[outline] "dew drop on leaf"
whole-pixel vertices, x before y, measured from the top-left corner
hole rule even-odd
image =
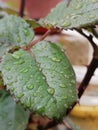
[[[37,97],[37,93],[32,94],[35,96],[33,97]]]
[[[25,61],[22,59],[18,61],[18,64],[23,64]]]
[[[34,86],[30,84],[30,86],[29,84],[26,88],[30,90],[31,90],[35,87]]]
[[[17,53],[13,53],[12,55],[15,59],[19,59],[20,57],[21,56]]]
[[[67,99],[67,96],[63,96],[62,99]]]
[[[25,37],[26,36],[28,36],[29,35],[29,31],[28,30],[24,30]]]
[[[67,27],[68,27],[72,24],[69,22],[64,22],[62,25],[62,26]]]
[[[21,70],[20,71],[20,72],[24,72],[24,73],[28,72],[28,69],[24,68]]]
[[[45,79],[45,77],[41,77],[44,79]]]
[[[12,86],[10,89],[11,93],[12,92],[15,90]]]
[[[21,40],[18,36],[17,39],[16,39],[19,44],[21,41]]]
[[[8,121],[8,125],[11,126],[12,125],[12,121]]]
[[[78,4],[75,9],[77,10],[82,8],[83,5],[82,4]]]
[[[93,4],[94,3],[98,2],[98,0],[92,0]]]
[[[67,87],[63,84],[60,84],[61,89],[62,88],[63,88]]]
[[[62,61],[61,60],[55,57],[54,58],[53,56],[52,61],[58,62]]]
[[[8,71],[12,70],[11,69],[11,68],[7,66],[4,68]]]
[[[38,108],[37,112],[41,114],[45,112],[45,107],[38,107],[37,110]]]
[[[91,19],[97,17],[94,15],[89,15],[90,20]]]
[[[54,88],[48,88],[47,90],[49,94],[53,95],[55,91]]]
[[[28,107],[28,109],[31,105],[31,97],[29,97],[26,101],[26,107]]]
[[[66,104],[63,105],[65,106],[63,107],[68,108],[68,105]]]
[[[22,93],[18,94],[15,96],[19,99],[20,99],[25,95]]]
[[[8,76],[7,79],[7,80],[11,80],[12,78],[12,76]]]
[[[31,79],[33,76],[34,75],[30,75]]]

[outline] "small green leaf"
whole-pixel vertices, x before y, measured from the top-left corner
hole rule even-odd
[[[64,29],[69,28],[79,28],[83,27],[90,26],[97,24],[98,24],[98,0],[71,0],[70,4],[68,6],[65,0],[64,1],[60,3],[55,7],[57,8],[52,9],[50,13],[50,14],[40,21],[43,25],[44,26],[48,28],[50,28],[54,26],[55,27],[66,28]]]
[[[34,29],[40,27],[42,26],[38,23],[38,22],[33,19],[27,19],[26,22],[29,23],[30,26]]]
[[[18,11],[15,10],[9,7],[4,6],[6,7],[1,7],[0,5],[0,12],[2,12],[6,14],[8,14],[12,15],[10,14],[14,15],[18,15]]]
[[[33,39],[34,35],[34,34],[33,30],[30,29],[29,24],[25,22],[26,21],[21,18],[16,16],[10,15],[8,16],[7,16],[1,19],[0,22],[0,43],[3,44],[7,44],[8,47],[8,45],[12,46],[10,45],[15,46],[15,45],[19,46],[23,46],[26,45]]]
[[[24,130],[26,127],[26,125],[28,121],[29,116],[29,112],[25,111],[22,107],[21,105],[15,103],[11,96],[4,90],[3,90],[1,91],[0,92],[0,130]]]
[[[76,87],[75,81],[75,77],[73,69],[64,53],[57,45],[49,42],[43,41],[35,45],[32,49],[32,55],[30,55],[27,51],[20,49],[20,50],[13,53],[14,54],[7,53],[2,60],[2,61],[0,65],[0,70],[1,70],[4,82],[7,85],[7,89],[10,90],[11,94],[15,96],[15,98],[32,111],[38,113],[43,116],[47,116],[50,118],[56,118],[57,120],[62,119],[68,108],[70,108],[72,105],[77,99]]]

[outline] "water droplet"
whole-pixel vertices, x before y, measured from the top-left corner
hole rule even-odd
[[[23,64],[25,61],[22,59],[18,61],[18,64]]]
[[[60,71],[60,74],[63,74],[63,71]]]
[[[48,88],[48,90],[47,90],[49,94],[53,95],[55,91],[54,88]]]
[[[10,80],[12,79],[12,76],[8,76],[7,79]]]
[[[78,18],[79,15],[72,15],[72,17],[70,18],[74,19]]]
[[[71,97],[74,99],[75,97],[72,95]]]
[[[33,97],[37,97],[37,93],[32,94],[35,96]]]
[[[21,70],[20,71],[20,72],[24,72],[24,73],[28,72],[28,69],[24,68]]]
[[[67,99],[67,96],[63,96],[62,99]]]
[[[18,94],[15,96],[19,99],[23,97],[25,95],[22,93]]]
[[[53,20],[52,25],[56,26],[58,24],[56,23],[58,22],[54,21]]]
[[[29,34],[29,30],[24,30],[25,37],[26,36],[30,35]]]
[[[61,60],[55,57],[53,57],[52,60],[58,62],[62,61]]]
[[[66,104],[63,105],[65,106],[63,107],[68,108],[68,105]]]
[[[61,89],[62,88],[63,88],[67,87],[63,84],[60,84]]]
[[[36,83],[39,83],[41,81],[37,80],[36,79]]]
[[[10,89],[11,93],[12,92],[15,90],[12,86]]]
[[[64,27],[68,27],[72,24],[69,22],[65,22],[61,25]]]
[[[95,15],[89,15],[89,17],[90,19],[95,18]]]
[[[31,105],[31,97],[29,97],[26,101],[26,107],[28,107],[28,109]]]
[[[69,92],[71,95],[73,91],[70,89]]]
[[[34,75],[30,75],[31,79],[33,76]]]
[[[20,37],[17,37],[16,41],[19,43],[20,41],[21,43],[21,41]]]
[[[4,68],[8,71],[10,71],[12,69],[8,66],[7,66]]]
[[[30,90],[31,90],[35,87],[34,86],[30,84],[30,86],[29,84],[26,88]]]
[[[39,72],[40,71],[43,69],[39,68]]]
[[[21,56],[17,53],[13,53],[12,55],[15,59],[19,59],[20,57]]]
[[[81,9],[83,5],[82,4],[78,4],[75,8],[76,10]]]
[[[12,121],[9,121],[8,124],[9,126],[12,125]]]
[[[93,4],[94,3],[98,2],[98,0],[92,0]]]
[[[40,115],[41,114],[45,112],[45,107],[40,107],[42,106],[39,107],[38,105],[37,111]]]
[[[44,79],[45,79],[45,77],[41,77]]]
[[[75,84],[76,81],[75,80],[71,80],[71,83],[74,84]]]

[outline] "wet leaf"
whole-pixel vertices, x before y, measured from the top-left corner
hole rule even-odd
[[[79,28],[88,26],[92,26],[96,24],[98,24],[98,0],[71,0],[69,6],[66,1],[64,1],[60,3],[55,7],[57,8],[52,9],[50,13],[50,14],[40,21],[43,25],[44,26],[48,28],[50,28],[54,26],[55,27],[66,28],[64,29],[69,28]]]
[[[17,45],[18,46],[22,46],[26,45],[33,39],[34,35],[33,29],[32,31],[29,26],[30,26],[29,24],[25,22],[26,21],[21,18],[16,16],[10,15],[8,16],[7,16],[1,19],[0,22],[0,44],[7,44],[7,46],[10,45],[8,46],[13,46]]]
[[[29,112],[25,111],[24,110],[21,105],[15,103],[15,102],[9,94],[9,93],[4,90],[0,91],[0,130],[24,130],[26,127],[27,121],[28,123]]]
[[[32,111],[37,113],[43,116],[47,116],[50,118],[56,118],[57,120],[62,119],[68,108],[70,108],[72,105],[77,99],[77,97],[74,71],[73,71],[72,67],[64,53],[57,45],[49,42],[43,41],[35,45],[32,49],[32,55],[31,55],[26,51],[21,49],[17,51],[12,54],[8,53],[4,56],[0,65],[0,70],[1,70],[4,82],[7,86],[7,90],[10,90],[10,93],[19,101],[25,106]]]

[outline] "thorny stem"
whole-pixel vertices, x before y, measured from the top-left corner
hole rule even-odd
[[[21,0],[20,6],[19,15],[21,17],[25,16],[24,15],[25,3],[26,0]]]
[[[91,78],[93,76],[94,72],[98,66],[98,46],[94,43],[93,38],[93,36],[92,35],[88,36],[81,31],[83,30],[78,30],[76,29],[78,32],[88,39],[88,40],[91,44],[94,50],[93,55],[92,61],[91,62],[87,68],[87,71],[83,80],[80,85],[78,89],[78,95],[79,99],[80,99],[84,92],[86,88],[87,88]],[[75,102],[72,106],[72,108],[67,111],[67,116],[76,104]]]
[[[88,67],[86,74],[78,89],[79,93],[78,94],[79,99],[83,94],[88,85],[90,80],[94,73],[94,72],[98,66],[98,59],[94,58],[93,58],[89,66]]]
[[[80,98],[84,92],[88,85],[92,76],[93,76],[94,72],[98,66],[98,46],[94,43],[93,39],[93,35],[91,33],[88,37],[84,32],[83,34],[82,30],[78,30],[76,29],[78,32],[88,39],[88,40],[91,44],[93,48],[94,52],[93,53],[93,58],[90,64],[87,69],[87,71],[84,78],[79,87],[78,90],[79,94],[78,92],[78,97]]]

